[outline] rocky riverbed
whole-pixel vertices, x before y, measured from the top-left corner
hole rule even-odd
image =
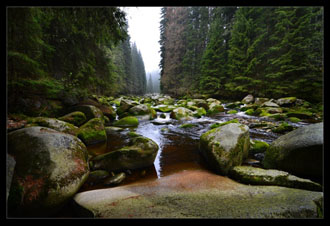
[[[55,175],[53,167],[44,174],[40,172],[45,154],[30,157],[30,168],[25,167],[24,157],[18,157],[24,148],[13,148],[23,135],[14,135],[25,129],[29,137],[37,141],[29,146],[40,146],[39,136],[35,134],[33,128],[41,128],[42,134],[62,134],[64,140],[77,139],[86,146],[79,159],[67,160],[75,162],[82,170],[72,172],[70,179],[66,178],[66,184],[73,180],[80,187],[73,189],[53,208],[39,216],[69,217],[149,218],[186,217],[199,218],[257,218],[280,217],[307,218],[322,217],[323,189],[322,155],[323,133],[322,112],[317,110],[308,102],[293,97],[277,99],[255,98],[251,95],[238,102],[227,102],[217,99],[204,97],[175,99],[165,95],[149,95],[141,97],[122,97],[118,98],[97,96],[69,109],[68,114],[55,118],[10,117],[7,126],[11,143],[8,147],[9,156],[13,156],[15,169],[8,198],[11,217],[30,216],[27,210],[32,206],[35,212],[33,216],[39,217],[37,203],[42,202],[47,207],[50,193],[43,185],[44,179]],[[58,190],[62,189],[63,180],[50,183],[56,185]],[[25,176],[16,169],[24,169],[31,173]],[[313,134],[312,139],[307,138],[306,134]],[[36,187],[40,193],[31,193]],[[89,167],[81,168],[85,161]],[[45,148],[41,148],[40,153],[45,153]],[[68,150],[76,150],[72,145]],[[306,166],[302,172],[300,165]],[[294,140],[295,146],[289,143]]]

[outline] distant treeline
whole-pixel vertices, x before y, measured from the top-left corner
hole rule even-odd
[[[160,93],[160,75],[158,70],[155,70],[147,74],[147,93]]]
[[[7,44],[8,58],[8,70],[7,79],[9,87],[9,96],[16,88],[25,89],[24,84],[44,84],[56,91],[67,91],[74,95],[82,96],[90,94],[116,95],[121,94],[144,94],[146,90],[146,77],[143,59],[135,43],[130,44],[130,38],[127,32],[127,22],[124,12],[117,7],[87,8],[78,7],[68,8],[38,8],[34,7],[26,8],[11,8],[7,9],[8,40]]]
[[[161,88],[162,92],[179,96],[195,92],[220,96],[224,98],[239,99],[250,93],[255,96],[277,98],[287,96],[294,96],[314,102],[320,102],[322,98],[323,66],[323,7],[166,7],[162,8],[161,35],[160,43],[161,47]]]

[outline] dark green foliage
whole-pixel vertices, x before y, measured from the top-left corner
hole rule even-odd
[[[72,98],[78,97],[82,98],[92,94],[112,95],[133,93],[138,94],[144,94],[146,87],[144,65],[141,54],[131,48],[127,28],[127,21],[124,13],[117,7],[87,8],[81,7],[49,8],[13,8],[9,7],[7,11],[8,17],[8,52],[8,96],[13,107],[20,98],[33,95],[39,95],[45,98],[60,99],[64,96]]]
[[[287,96],[293,96],[313,102],[322,102],[323,62],[322,52],[323,44],[323,8],[319,7],[188,7],[184,9],[177,7],[162,8],[161,33],[161,84],[162,92],[172,94],[183,95],[193,93],[202,93],[217,96],[228,99],[240,99],[249,94],[261,97],[279,98]]]

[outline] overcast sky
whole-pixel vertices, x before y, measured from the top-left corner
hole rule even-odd
[[[148,77],[148,72],[159,70],[160,55],[159,50],[160,50],[160,46],[158,42],[160,38],[159,21],[160,23],[160,11],[161,7],[120,7],[126,12],[126,16],[129,25],[128,30],[129,34],[131,38],[131,42],[136,42],[137,47],[140,51],[142,55],[147,75]]]

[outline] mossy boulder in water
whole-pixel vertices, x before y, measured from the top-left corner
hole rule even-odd
[[[282,122],[280,125],[272,129],[272,132],[281,133],[283,133],[291,131],[294,129],[292,125],[291,125],[286,122]]]
[[[86,146],[76,137],[69,134],[62,133],[52,129],[44,127],[30,127],[14,131],[8,134],[8,152],[15,158],[16,162],[15,170],[8,200],[8,210],[9,216],[22,217],[48,217],[54,214],[76,193],[87,178],[89,173],[89,167],[87,162],[88,156]]]
[[[224,112],[224,107],[220,104],[219,104],[216,102],[212,102],[209,106],[209,110],[206,112],[209,114],[215,114],[220,112]]]
[[[264,167],[268,169],[280,169],[301,177],[308,178],[315,178],[320,179],[322,178],[323,164],[323,123],[318,123],[299,128],[286,134],[281,136],[271,143],[265,155],[263,162]]]
[[[186,108],[182,107],[179,107],[175,109],[171,112],[170,117],[174,119],[180,120],[191,119],[191,118],[193,115],[193,111],[190,110]]]
[[[102,142],[105,142],[107,139],[106,132],[104,127],[103,122],[100,118],[95,118],[93,119],[92,119],[87,122],[79,128],[78,137],[79,138],[87,145],[94,144]]]
[[[243,161],[248,155],[250,143],[249,132],[248,126],[237,123],[232,123],[213,129],[201,135],[200,140],[199,148],[201,153],[205,158],[212,168],[218,173],[222,175],[227,175],[228,171],[234,166],[241,165]]]
[[[154,161],[158,151],[158,145],[152,140],[142,136],[133,138],[130,142],[129,145],[118,150],[107,153],[96,157],[92,160],[94,164],[93,165],[94,169],[101,169],[109,171],[116,171],[128,169],[135,169],[145,167],[152,165]]]
[[[139,122],[137,118],[133,116],[129,116],[125,117],[113,123],[115,124],[112,125],[116,126],[121,127],[134,127],[138,126]]]
[[[256,185],[274,185],[302,189],[314,191],[322,191],[322,187],[321,185],[310,180],[301,178],[291,175],[287,172],[271,169],[268,170],[249,166],[235,166],[230,172],[230,177],[242,183]]]
[[[70,123],[54,118],[40,117],[35,117],[37,118],[32,118],[28,121],[32,123],[31,124],[26,126],[40,126],[50,128],[60,132],[68,133],[69,134],[76,135],[78,131],[78,127],[77,127]]]
[[[199,118],[206,115],[207,112],[206,111],[203,107],[200,107],[193,112],[193,116]]]
[[[86,123],[86,117],[84,113],[79,111],[75,111],[65,115],[59,118],[58,119],[72,124],[76,126],[81,126],[85,121]]]

